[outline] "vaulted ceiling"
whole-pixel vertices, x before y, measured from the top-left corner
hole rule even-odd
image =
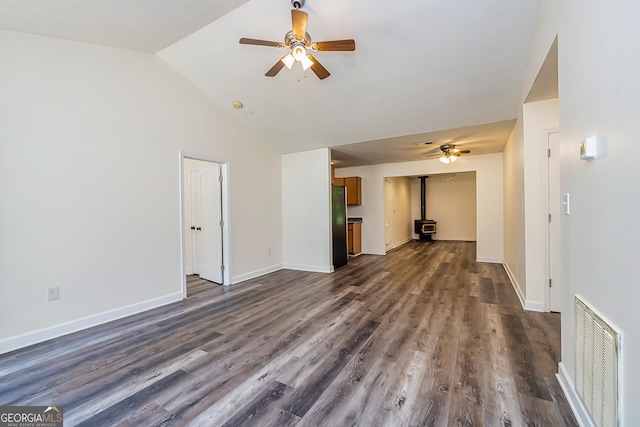
[[[286,49],[238,44],[241,36],[280,42],[291,28],[291,0],[55,0],[0,0],[0,28],[153,53],[168,63],[229,114],[231,120],[237,120],[285,153],[335,146],[335,156],[346,164],[370,164],[386,157],[398,161],[417,160],[434,147],[420,146],[417,142],[433,141],[434,145],[451,141],[465,142],[474,154],[501,151],[517,116],[523,79],[535,30],[540,0],[469,0],[393,2],[382,0],[307,0],[302,9],[310,15],[307,30],[314,41],[355,38],[356,52],[318,52],[313,54],[332,75],[324,81],[295,64],[293,70],[284,69],[273,79],[264,74],[286,53]],[[232,102],[240,101],[244,107],[236,110]]]

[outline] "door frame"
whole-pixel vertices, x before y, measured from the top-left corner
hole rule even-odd
[[[228,160],[207,157],[189,153],[179,150],[179,221],[180,243],[180,265],[182,288],[182,298],[186,299],[187,295],[186,276],[186,243],[184,227],[185,225],[185,201],[184,192],[185,188],[184,175],[184,159],[189,159],[219,164],[223,181],[221,188],[221,204],[223,225],[222,232],[222,257],[224,268],[222,284],[226,286],[232,284],[231,277],[231,248],[230,229],[231,225],[230,204],[230,166]]]
[[[562,265],[560,260],[551,261],[551,246],[554,240],[551,236],[552,232],[552,227],[551,223],[547,221],[546,227],[545,252],[545,258],[546,270],[543,297],[543,307],[546,312],[550,312],[552,303],[551,300],[551,288],[548,281],[552,279],[551,275],[552,271],[551,262],[560,263],[556,265],[556,269],[561,268]],[[550,159],[547,154],[545,164],[545,179],[546,211],[550,215],[552,211],[551,200],[551,186],[555,186],[559,194],[560,192],[560,182],[551,182],[550,176],[551,172],[550,163]],[[559,134],[559,128],[545,129],[545,151],[550,149],[549,139],[552,134]],[[556,289],[560,286],[562,286],[561,277],[554,277]],[[560,215],[556,213],[557,219],[552,216],[551,220],[556,224],[560,224],[561,219]],[[559,144],[558,144],[557,152],[550,155],[554,156],[555,162],[559,162]],[[560,253],[559,248],[555,248],[554,253]],[[556,200],[556,203],[560,203],[560,200]],[[559,163],[555,164],[559,167]],[[553,305],[557,306],[557,302]]]
[[[394,195],[393,193],[394,189],[393,185],[394,185],[393,181],[391,177],[383,177],[383,210],[384,232],[384,250],[385,254],[393,248],[393,213]],[[387,220],[389,217],[389,225],[387,228]],[[387,194],[387,189],[389,189],[389,194]],[[388,239],[390,243],[386,243]]]

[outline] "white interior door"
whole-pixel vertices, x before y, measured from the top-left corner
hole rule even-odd
[[[384,230],[385,236],[385,250],[389,250],[392,244],[393,239],[392,238],[393,198],[393,191],[392,182],[385,180],[384,183],[384,222],[385,226]]]
[[[549,246],[548,251],[549,257],[548,261],[549,271],[549,311],[560,312],[562,305],[563,284],[561,280],[562,275],[560,226],[561,214],[560,171],[559,146],[559,133],[548,133],[548,146],[550,155],[548,158],[548,190],[549,200],[548,204],[551,221],[549,223],[549,234],[548,238]]]
[[[222,221],[220,167],[218,164],[212,163],[210,167],[200,172],[200,199],[201,199],[199,240],[200,242],[200,276],[208,280],[221,284],[223,280],[222,237]]]
[[[190,215],[190,219],[189,233],[190,237],[191,274],[200,274],[201,268],[201,245],[200,240],[201,234],[199,230],[196,229],[200,227],[201,222],[200,218],[201,214],[200,185],[200,170],[189,170],[189,177],[190,199],[190,207],[189,211]]]

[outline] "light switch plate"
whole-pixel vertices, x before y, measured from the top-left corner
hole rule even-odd
[[[562,211],[564,215],[569,215],[570,213],[570,195],[569,193],[565,193],[563,194],[562,207]]]

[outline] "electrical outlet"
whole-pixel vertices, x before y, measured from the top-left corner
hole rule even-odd
[[[52,288],[48,288],[48,301],[51,301],[59,299],[59,287],[50,287]]]
[[[268,255],[271,255],[272,253],[272,249],[270,248],[268,248]]]

